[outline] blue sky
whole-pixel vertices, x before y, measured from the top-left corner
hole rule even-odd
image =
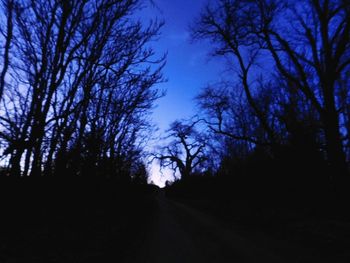
[[[193,98],[199,93],[200,89],[210,83],[219,81],[224,70],[224,65],[221,60],[211,58],[209,54],[211,50],[210,44],[204,41],[196,42],[191,42],[189,26],[193,23],[195,18],[199,16],[202,9],[206,4],[207,0],[154,0],[155,7],[143,10],[142,17],[149,18],[164,20],[165,24],[161,31],[161,35],[158,41],[151,43],[158,56],[167,53],[167,63],[163,72],[165,77],[168,81],[159,85],[158,88],[166,90],[167,95],[156,102],[157,106],[154,111],[152,117],[154,122],[160,129],[160,135],[163,136],[170,123],[177,119],[187,119],[193,116],[197,111]],[[166,180],[170,180],[173,178],[172,171],[163,168],[162,174],[159,170],[159,165],[154,161],[150,168],[150,179],[159,186],[163,187]]]
[[[210,58],[209,53],[211,49],[209,44],[203,41],[192,43],[190,37],[189,26],[200,13],[201,9],[205,6],[208,0],[192,0],[188,1],[182,0],[153,0],[156,6],[146,11],[150,17],[157,17],[165,22],[159,41],[153,43],[153,47],[158,54],[168,52],[167,63],[164,72],[164,77],[169,80],[165,83],[157,87],[167,90],[167,95],[158,101],[156,110],[154,110],[153,119],[159,127],[161,131],[165,130],[171,122],[177,119],[188,118],[192,116],[196,111],[193,99],[198,93],[200,89],[205,86],[208,82],[215,82],[221,79],[220,75],[223,71],[222,61]]]

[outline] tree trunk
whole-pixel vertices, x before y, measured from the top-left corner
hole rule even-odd
[[[335,98],[335,87],[336,79],[333,67],[334,67],[333,62],[330,58],[329,52],[328,51],[325,61],[325,72],[321,79],[322,91],[324,99],[324,110],[322,116],[324,128],[326,143],[327,158],[333,173],[337,176],[340,175],[345,175],[347,172],[347,165],[340,132],[339,114],[337,108]]]
[[[327,157],[331,168],[335,175],[341,175],[346,174],[347,170],[346,160],[345,155],[343,148],[341,137],[339,130],[339,123],[338,118],[336,113],[332,114],[328,113],[324,119],[324,129],[325,133],[326,145]]]
[[[13,16],[13,12],[14,4],[12,0],[5,2],[8,14],[7,15],[7,23],[6,38],[4,50],[3,61],[3,67],[2,71],[0,75],[0,100],[2,98],[5,86],[5,79],[6,75],[10,62],[9,55],[13,33],[13,20],[12,22]]]
[[[30,160],[32,151],[31,147],[28,147],[28,148],[26,152],[24,167],[24,169],[23,176],[27,176],[28,174],[29,169],[30,165]]]
[[[17,177],[21,176],[21,172],[20,163],[24,150],[22,149],[16,149],[15,153],[12,156],[10,162],[10,167],[11,167],[10,171],[10,175],[13,176]]]

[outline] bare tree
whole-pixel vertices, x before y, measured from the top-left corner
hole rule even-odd
[[[239,78],[244,89],[248,101],[272,142],[276,139],[275,132],[269,121],[269,117],[257,104],[251,93],[258,88],[252,86],[254,78],[248,74],[255,65],[262,65],[262,56],[265,61],[273,61],[276,69],[282,78],[286,79],[289,84],[281,88],[292,89],[305,97],[320,116],[328,160],[333,168],[342,172],[346,170],[345,156],[343,148],[340,119],[344,109],[340,104],[339,94],[340,82],[344,73],[349,70],[350,30],[350,5],[348,1],[317,1],[267,1],[263,0],[252,1],[222,0],[206,8],[193,30],[195,38],[208,38],[216,45],[215,55],[233,55],[239,69]],[[273,71],[274,67],[268,67],[267,71]],[[267,79],[272,75],[267,74]]]
[[[201,117],[211,131],[217,134],[226,136],[234,140],[246,141],[248,147],[249,144],[266,146],[271,144],[268,138],[263,134],[256,132],[264,127],[259,127],[259,122],[242,92],[245,93],[238,87],[232,89],[230,83],[225,82],[209,86],[203,89],[197,97],[196,95],[196,100],[201,111]],[[261,98],[254,98],[257,105]]]
[[[1,3],[6,19],[6,29],[4,29],[0,27],[0,32],[3,36],[5,38],[5,42],[3,54],[2,69],[0,75],[0,101],[2,98],[5,86],[5,82],[6,74],[8,70],[10,61],[9,60],[9,56],[13,35],[13,26],[14,8],[15,10],[14,1],[12,0],[2,0]]]
[[[207,7],[193,27],[192,31],[194,39],[209,39],[215,44],[214,55],[225,56],[232,57],[237,65],[236,70],[239,83],[243,88],[247,102],[268,136],[270,144],[275,145],[277,142],[276,137],[268,121],[266,113],[262,109],[258,107],[256,100],[254,98],[254,92],[258,87],[253,82],[252,72],[253,68],[257,63],[258,56],[261,49],[258,41],[251,37],[252,34],[247,26],[245,14],[249,8],[244,1],[219,1],[218,7]]]
[[[328,158],[333,168],[342,171],[346,170],[345,159],[340,130],[340,107],[337,95],[339,87],[339,82],[343,72],[349,69],[350,61],[350,3],[346,1],[308,1],[307,5],[301,6],[297,4],[287,8],[290,13],[295,25],[294,36],[288,35],[276,26],[278,18],[276,13],[279,9],[277,4],[273,5],[262,2],[259,7],[260,14],[263,24],[261,36],[274,59],[279,72],[299,89],[312,104],[318,112],[322,120]],[[266,9],[273,10],[266,16]]]
[[[168,167],[174,170],[174,172],[179,171],[182,179],[188,178],[198,168],[205,163],[208,157],[206,153],[207,140],[206,136],[195,128],[198,122],[193,122],[188,124],[180,121],[174,121],[167,130],[168,134],[165,139],[170,139],[170,142],[165,146],[160,149],[160,153],[154,154],[154,159],[160,160],[160,167]]]
[[[71,170],[73,174],[81,174],[82,162],[86,164],[89,158],[95,169],[108,159],[113,163],[118,156],[134,155],[141,135],[147,128],[147,115],[154,104],[152,103],[163,94],[153,86],[162,80],[161,71],[166,57],[157,58],[148,43],[158,36],[162,23],[153,20],[146,26],[132,15],[143,6],[143,2],[138,0],[118,1],[27,1],[14,1],[8,1],[15,4],[13,26],[13,49],[11,82],[17,83],[17,92],[7,92],[3,102],[7,113],[2,118],[1,137],[6,141],[7,147],[5,153],[10,156],[11,175],[40,175],[44,172],[48,175],[67,169],[75,162],[77,170]],[[100,143],[98,149],[88,142],[93,141]],[[8,135],[14,134],[10,139]]]

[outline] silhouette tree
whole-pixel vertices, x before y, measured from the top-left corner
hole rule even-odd
[[[13,0],[2,0],[1,3],[6,19],[6,28],[4,28],[0,27],[0,32],[3,36],[5,39],[4,47],[4,51],[2,61],[2,69],[0,75],[0,101],[2,98],[4,90],[6,74],[8,70],[10,61],[9,60],[9,56],[13,35],[13,20],[15,8]]]
[[[243,1],[219,1],[218,7],[213,8],[209,7],[202,14],[199,20],[195,24],[192,30],[194,39],[198,39],[207,38],[216,44],[214,54],[222,56],[223,55],[233,57],[237,66],[237,76],[244,91],[248,106],[252,109],[255,115],[268,136],[270,144],[276,144],[276,138],[273,130],[268,122],[268,118],[264,112],[258,106],[253,94],[253,90],[258,88],[251,83],[253,66],[257,63],[257,58],[260,50],[259,43],[249,37],[250,32],[244,16],[247,6]]]
[[[154,159],[160,160],[160,167],[169,167],[175,171],[173,172],[180,171],[181,179],[185,179],[192,175],[195,170],[205,163],[208,157],[206,151],[207,139],[205,135],[197,130],[195,126],[199,123],[197,122],[187,123],[179,121],[174,121],[170,126],[170,127],[167,131],[168,134],[165,139],[170,139],[170,142],[165,146],[160,149],[160,153],[154,154]]]
[[[259,122],[256,118],[256,116],[249,105],[239,86],[232,88],[230,87],[234,86],[227,82],[209,86],[203,89],[197,97],[196,95],[196,100],[201,111],[205,122],[208,126],[209,130],[217,134],[226,136],[234,140],[240,140],[244,141],[248,144],[261,145],[270,145],[269,139],[263,134],[259,133],[258,130],[263,128],[258,125]],[[259,99],[255,98],[255,100],[257,104]]]
[[[162,80],[161,72],[165,57],[156,58],[153,50],[148,43],[157,36],[162,23],[154,20],[145,26],[132,15],[143,6],[143,2],[138,0],[124,1],[33,1],[14,1],[7,1],[15,6],[13,20],[13,35],[11,73],[9,81],[13,83],[10,91],[5,84],[6,95],[3,99],[3,108],[6,113],[1,119],[1,136],[7,146],[5,152],[9,157],[11,175],[50,175],[69,170],[73,174],[81,174],[85,164],[93,165],[93,169],[84,169],[94,174],[98,167],[108,159],[112,170],[116,172],[116,160],[134,159],[133,154],[139,151],[141,135],[148,129],[147,116],[155,100],[163,94],[153,86]],[[3,13],[11,14],[6,8]],[[4,54],[9,54],[6,48]]]
[[[254,76],[259,75],[256,66],[261,66],[263,61],[274,62],[272,66],[266,68],[265,72],[272,72],[276,70],[283,79],[287,80],[288,84],[280,87],[296,93],[304,98],[316,111],[322,124],[322,130],[327,158],[332,168],[342,173],[346,170],[344,147],[342,137],[342,121],[345,115],[344,100],[339,97],[343,79],[349,69],[350,31],[350,5],[348,1],[296,1],[292,2],[284,1],[269,1],[263,0],[251,1],[221,0],[205,9],[193,28],[193,36],[197,39],[206,38],[214,42],[216,55],[234,56],[238,69],[240,82],[244,90],[248,104],[253,110],[272,144],[278,142],[275,129],[271,124],[271,116],[266,114],[254,98],[253,93],[260,89]],[[271,74],[265,74],[265,84],[271,78]]]

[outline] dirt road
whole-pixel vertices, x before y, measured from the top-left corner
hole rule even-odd
[[[273,250],[278,249],[279,244],[274,245],[272,241],[265,238],[250,240],[235,233],[235,227],[226,225],[219,220],[181,203],[166,198],[161,191],[155,198],[157,203],[158,210],[149,234],[144,242],[144,246],[139,253],[129,259],[127,262],[166,262],[170,263],[203,262],[267,262],[271,263],[276,262],[280,263],[285,262],[299,262],[279,255]]]

